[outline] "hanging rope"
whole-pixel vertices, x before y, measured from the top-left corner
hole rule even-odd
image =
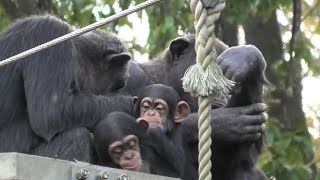
[[[133,7],[125,10],[117,14],[111,16],[89,25],[80,29],[78,29],[70,33],[60,37],[52,40],[46,43],[40,45],[28,50],[11,57],[4,60],[0,61],[0,67],[18,60],[31,55],[35,53],[43,50],[55,45],[86,33],[98,28],[111,22],[121,18],[135,12],[145,8],[154,4],[161,1],[162,0],[149,0],[145,2],[144,2]]]
[[[186,92],[189,92],[193,95],[199,97],[198,104],[199,102],[199,120],[198,124],[199,130],[199,160],[199,180],[212,180],[211,169],[212,165],[211,158],[212,153],[210,148],[212,143],[211,136],[211,129],[210,125],[211,117],[211,106],[210,99],[220,98],[227,95],[234,83],[224,77],[222,72],[218,65],[215,62],[217,55],[215,48],[215,33],[214,35],[215,22],[219,17],[221,12],[225,6],[226,0],[191,0],[190,3],[191,10],[195,15],[195,21],[194,25],[196,30],[196,40],[195,49],[197,54],[196,63],[187,70],[183,78],[183,87]]]

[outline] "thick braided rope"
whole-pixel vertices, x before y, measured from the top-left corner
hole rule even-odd
[[[211,136],[211,125],[210,127],[211,115],[210,113],[211,109],[210,96],[216,97],[225,96],[230,90],[233,84],[233,83],[224,77],[221,70],[215,62],[217,55],[215,47],[215,33],[214,35],[215,22],[220,16],[220,12],[225,8],[225,0],[218,1],[214,8],[206,8],[201,0],[191,0],[190,3],[191,10],[195,15],[195,21],[194,25],[196,30],[196,40],[195,49],[197,54],[196,65],[192,66],[187,70],[183,79],[183,86],[184,90],[194,95],[199,97],[198,104],[199,102],[199,112],[198,110],[199,118],[198,124],[199,130],[199,158],[198,156],[199,164],[199,180],[212,180],[211,168],[212,166],[211,157],[212,153],[210,148],[212,143]]]

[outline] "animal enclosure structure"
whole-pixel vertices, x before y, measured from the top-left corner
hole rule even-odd
[[[33,180],[37,179],[46,180],[152,180],[178,180],[180,179],[160,176],[117,169],[93,165],[86,163],[77,162],[73,162],[49,158],[36,156],[17,153],[0,153],[0,180]]]

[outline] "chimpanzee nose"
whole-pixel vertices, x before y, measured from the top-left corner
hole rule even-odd
[[[150,115],[155,115],[156,113],[156,111],[154,110],[149,110],[148,113]]]
[[[133,153],[129,151],[126,151],[124,154],[125,158],[129,160],[133,158]]]

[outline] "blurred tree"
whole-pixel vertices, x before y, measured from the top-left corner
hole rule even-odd
[[[41,14],[45,12],[56,13],[56,8],[53,3],[52,0],[1,0],[0,2],[4,8],[6,12],[11,19],[14,19],[30,15],[37,14]]]

